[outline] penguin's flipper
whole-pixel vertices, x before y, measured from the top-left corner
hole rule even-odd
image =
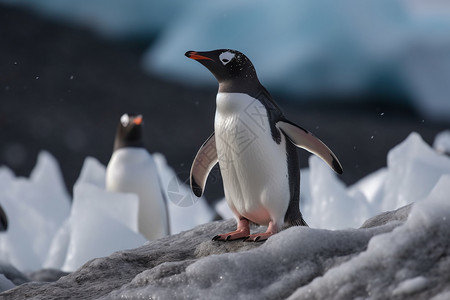
[[[191,189],[196,196],[199,197],[202,195],[205,187],[207,178],[211,170],[218,161],[215,139],[215,133],[213,132],[200,148],[193,162],[190,173],[190,183]]]
[[[324,161],[337,173],[342,174],[343,172],[342,166],[337,158],[334,154],[321,140],[316,137],[310,132],[291,122],[286,120],[276,122],[280,130],[289,138],[292,143],[298,147],[302,148],[318,156]]]

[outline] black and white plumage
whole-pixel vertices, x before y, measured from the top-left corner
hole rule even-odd
[[[123,114],[118,125],[114,145],[114,150],[106,170],[106,188],[108,191],[125,193],[135,193],[139,198],[138,228],[140,233],[144,235],[148,240],[153,240],[165,236],[169,234],[169,219],[166,202],[160,183],[155,163],[150,153],[145,148],[143,138],[143,119],[142,115],[130,114]]]
[[[199,62],[211,71],[220,84],[216,100],[217,106],[214,125],[215,131],[202,146],[195,157],[191,170],[191,187],[195,195],[201,196],[203,192],[209,172],[215,164],[219,163],[223,181],[226,200],[237,220],[238,226],[236,231],[215,236],[213,240],[230,240],[242,238],[257,241],[266,240],[269,236],[282,230],[284,226],[307,225],[299,211],[300,179],[297,146],[317,155],[338,173],[342,173],[342,166],[331,150],[311,133],[286,119],[272,97],[259,81],[254,67],[250,60],[238,50],[223,49],[205,52],[187,51],[186,56]],[[266,233],[250,235],[248,221],[268,226]]]

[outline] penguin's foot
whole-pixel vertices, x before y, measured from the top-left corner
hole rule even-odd
[[[230,241],[238,239],[247,238],[249,235],[249,231],[241,230],[237,230],[232,232],[231,232],[214,236],[212,239],[214,241]]]
[[[275,222],[270,221],[267,229],[266,232],[262,233],[255,234],[251,235],[244,239],[244,241],[253,242],[261,242],[266,240],[271,236],[277,233],[278,232],[277,227],[274,223]]]
[[[249,236],[244,239],[244,241],[249,242],[261,242],[266,240],[271,236],[275,234],[276,233],[266,232],[264,233],[254,234]]]
[[[240,218],[240,219],[238,223],[237,230],[228,233],[217,235],[212,238],[213,241],[230,241],[245,238],[249,236],[250,232],[249,223],[247,219],[245,218]]]

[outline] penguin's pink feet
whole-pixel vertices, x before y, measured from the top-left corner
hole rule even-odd
[[[246,238],[249,236],[250,232],[249,223],[247,219],[245,218],[240,218],[239,222],[238,223],[237,230],[228,233],[217,235],[212,238],[213,241],[230,241],[238,239]]]
[[[244,239],[244,241],[253,242],[261,242],[266,240],[271,236],[277,233],[278,231],[276,227],[273,223],[274,222],[270,221],[269,225],[266,231],[267,232],[256,234],[251,235]]]

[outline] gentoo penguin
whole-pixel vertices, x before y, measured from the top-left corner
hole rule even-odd
[[[299,209],[299,193],[300,178],[298,156],[295,146],[300,147],[320,157],[337,173],[342,174],[341,164],[331,150],[308,131],[286,119],[272,97],[259,81],[253,63],[242,53],[236,50],[223,49],[205,52],[189,51],[184,55],[201,63],[215,76],[219,83],[218,93],[216,99],[216,110],[213,133],[200,148],[192,164],[190,177],[191,189],[197,197],[202,195],[208,175],[213,166],[218,162],[222,176],[226,201],[237,219],[237,231],[216,235],[212,240],[233,240],[243,238],[249,241],[262,241],[288,226],[300,225],[307,226]],[[268,225],[267,232],[250,235],[249,221],[261,225]]]
[[[166,202],[160,184],[155,163],[151,155],[144,147],[143,134],[143,116],[134,114],[125,114],[121,116],[117,129],[114,145],[114,150],[106,170],[106,189],[113,192],[134,193],[138,195],[139,199],[138,228],[140,232],[149,240],[153,240],[165,236],[169,234],[169,220]]]

